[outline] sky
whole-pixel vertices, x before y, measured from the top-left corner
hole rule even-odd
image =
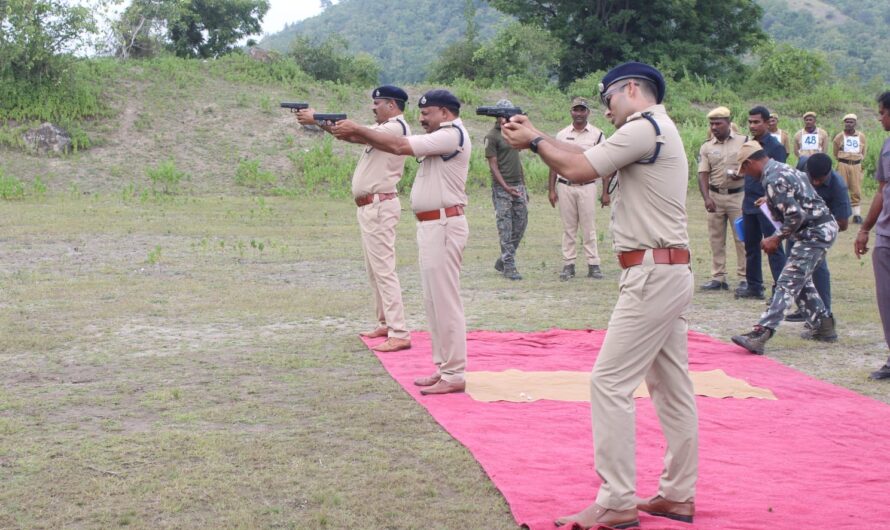
[[[321,11],[321,5],[320,0],[270,0],[270,9],[264,18],[262,26],[264,34],[272,34],[281,31],[287,23],[293,23],[306,18],[319,14]]]

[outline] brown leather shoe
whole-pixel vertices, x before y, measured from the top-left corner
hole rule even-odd
[[[439,382],[441,376],[437,373],[430,376],[418,378],[414,380],[414,385],[423,387],[427,387],[432,386]]]
[[[438,382],[431,386],[422,389],[420,392],[423,395],[457,393],[461,393],[465,391],[465,381],[453,382],[449,382],[441,378]]]
[[[687,523],[692,523],[695,510],[694,501],[682,502],[671,501],[658,495],[649,499],[636,504],[638,509],[652,515],[663,517]]]
[[[605,508],[595,503],[593,503],[581,512],[573,515],[558,518],[554,523],[556,526],[571,525],[572,530],[578,528],[585,530],[592,528],[621,530],[635,528],[640,528],[637,509],[633,508],[626,510],[614,510]]]
[[[385,337],[388,335],[388,327],[382,326],[372,330],[374,331],[360,333],[360,336],[368,338],[372,338]]]
[[[372,348],[374,350],[380,352],[393,352],[411,348],[411,344],[410,340],[391,337],[384,342]]]

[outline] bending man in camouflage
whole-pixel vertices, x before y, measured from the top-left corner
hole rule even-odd
[[[783,318],[785,310],[798,298],[801,305],[801,311],[813,329],[803,333],[802,338],[832,342],[837,338],[834,319],[827,310],[812,281],[812,274],[817,265],[825,258],[827,251],[835,241],[839,228],[825,203],[812,186],[806,174],[767,157],[759,143],[753,140],[743,145],[739,152],[740,171],[763,183],[766,193],[764,198],[773,219],[782,224],[777,233],[761,242],[762,249],[769,254],[775,253],[785,238],[795,243],[777,282],[776,291],[768,308],[752,331],[744,335],[733,336],[731,341],[756,354],[763,354],[765,343],[772,337]]]
[[[495,263],[495,268],[510,280],[521,280],[522,277],[517,270],[515,262],[516,251],[522,239],[528,223],[527,193],[524,181],[524,175],[518,150],[512,148],[504,139],[501,133],[501,126],[507,120],[498,116],[495,125],[485,137],[485,153],[492,175],[492,198],[496,213],[496,222],[500,243],[500,256]],[[509,100],[504,99],[497,102],[496,106],[509,108],[514,106]]]

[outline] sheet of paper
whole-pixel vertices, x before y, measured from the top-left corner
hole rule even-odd
[[[783,223],[777,221],[773,218],[771,213],[766,202],[759,205],[761,211],[766,217],[773,225],[778,232]]]

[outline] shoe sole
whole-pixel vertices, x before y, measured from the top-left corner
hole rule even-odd
[[[686,523],[693,523],[693,516],[682,515],[670,513],[654,512],[645,512],[655,516],[662,517]]]
[[[742,347],[748,351],[753,354],[760,355],[764,355],[764,350],[752,349],[745,339],[737,336],[732,336],[731,341],[737,345]]]

